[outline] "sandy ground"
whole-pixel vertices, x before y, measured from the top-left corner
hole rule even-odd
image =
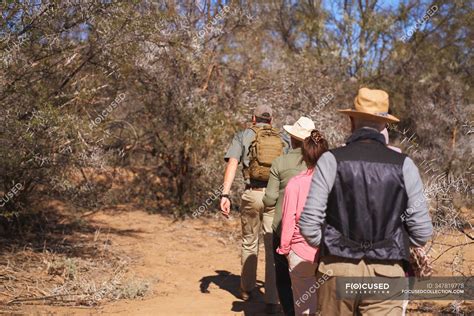
[[[197,220],[172,223],[172,220],[157,216],[147,217],[145,213],[133,214],[128,214],[126,221],[118,220],[113,222],[114,226],[128,223],[130,227],[140,229],[144,221],[150,223],[142,236],[150,243],[130,240],[117,241],[120,245],[139,252],[143,259],[141,265],[137,267],[137,272],[151,277],[158,277],[159,281],[153,288],[154,296],[141,302],[117,302],[106,307],[103,311],[113,313],[123,313],[139,315],[215,315],[256,314],[264,308],[262,301],[249,304],[245,304],[237,298],[240,279],[240,256],[238,242],[240,223],[236,218],[228,221],[216,220]],[[259,276],[263,276],[263,256],[260,256],[259,269]]]
[[[111,246],[134,258],[134,262],[130,268],[130,273],[146,280],[151,284],[150,291],[143,300],[121,300],[93,308],[52,307],[39,305],[23,305],[15,315],[25,314],[30,315],[95,315],[100,314],[125,315],[265,315],[263,299],[261,295],[252,302],[244,303],[238,297],[238,288],[240,280],[240,253],[239,249],[240,229],[240,219],[236,217],[226,220],[218,217],[174,222],[171,218],[138,211],[128,212],[100,212],[90,218],[97,226],[114,228],[118,231],[125,230],[134,234],[114,234],[110,236]],[[259,281],[264,276],[263,250],[262,244],[258,270]],[[412,315],[423,315],[418,313],[408,313]]]
[[[263,297],[259,294],[252,303],[243,303],[238,297],[238,288],[240,280],[240,253],[239,249],[240,219],[235,217],[228,220],[220,219],[200,219],[175,222],[170,218],[159,215],[152,215],[139,211],[114,213],[98,213],[91,218],[95,225],[103,226],[105,232],[107,227],[136,232],[124,235],[116,234],[110,236],[111,246],[124,252],[133,257],[135,262],[131,268],[133,274],[140,278],[145,278],[151,285],[149,294],[142,300],[123,300],[112,302],[98,308],[51,307],[38,305],[22,307],[20,313],[43,315],[90,315],[103,314],[126,315],[265,315]],[[261,248],[262,254],[259,259],[258,276],[260,280],[264,277],[263,244]],[[259,287],[263,285],[262,281],[258,281]],[[263,292],[263,287],[259,292]]]

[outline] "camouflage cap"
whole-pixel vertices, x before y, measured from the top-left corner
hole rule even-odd
[[[254,111],[254,115],[257,117],[266,118],[272,117],[273,112],[271,107],[269,105],[261,104],[257,106]]]

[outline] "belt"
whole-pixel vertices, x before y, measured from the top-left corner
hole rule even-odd
[[[376,242],[368,241],[360,241],[360,242],[352,240],[344,236],[343,235],[340,242],[346,246],[347,246],[365,251],[382,248],[393,246],[394,242],[392,239],[387,239],[380,241]]]
[[[246,191],[247,190],[251,189],[250,190],[260,191],[264,191],[266,187],[252,187],[251,185],[247,184],[245,187]]]

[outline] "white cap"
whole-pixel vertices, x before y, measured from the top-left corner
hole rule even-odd
[[[310,136],[312,130],[315,129],[315,125],[313,121],[309,118],[302,116],[292,125],[285,125],[283,126],[284,130],[290,134],[293,137],[297,139],[302,141],[306,138]]]

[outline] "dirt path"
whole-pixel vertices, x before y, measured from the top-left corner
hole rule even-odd
[[[115,213],[113,212],[96,214],[90,218],[106,232],[107,228],[135,232],[131,234],[110,234],[111,248],[119,249],[135,260],[130,269],[132,274],[147,280],[150,285],[149,293],[144,300],[122,300],[110,303],[96,309],[69,308],[38,306],[25,306],[24,311],[28,313],[41,313],[90,315],[99,313],[119,315],[263,315],[264,305],[262,297],[257,297],[254,302],[244,304],[237,296],[240,279],[240,255],[239,248],[240,222],[239,218],[223,219],[200,219],[175,222],[170,218],[159,215],[152,215],[139,211]],[[262,280],[264,273],[263,252],[259,260],[258,278]]]
[[[238,217],[227,220],[219,217],[174,222],[171,218],[160,215],[153,215],[140,211],[116,211],[100,212],[91,216],[89,220],[107,236],[109,246],[132,259],[127,276],[146,281],[150,286],[145,299],[115,301],[93,308],[57,307],[38,305],[23,305],[19,311],[31,315],[95,315],[99,314],[128,315],[239,315],[254,316],[265,315],[262,294],[252,302],[244,303],[238,298],[238,290],[240,279],[240,221]],[[449,255],[446,262],[438,262],[438,275],[448,275]],[[259,257],[258,278],[262,281],[264,274],[263,253]],[[465,264],[470,265],[474,262],[472,255],[468,251]],[[409,312],[408,315],[432,315],[429,313]],[[259,281],[260,292],[263,292],[262,282]],[[107,235],[108,230],[116,232]],[[263,244],[260,249],[263,252]]]

